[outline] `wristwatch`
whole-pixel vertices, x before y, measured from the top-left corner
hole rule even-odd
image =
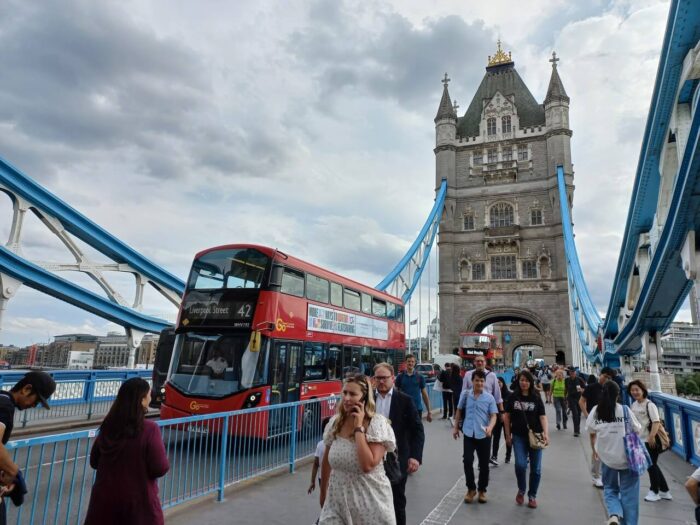
[[[359,427],[355,427],[353,432],[355,433],[360,432],[364,434],[366,431],[365,427],[363,426],[357,426]]]

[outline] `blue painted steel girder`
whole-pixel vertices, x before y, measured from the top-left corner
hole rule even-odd
[[[125,263],[151,281],[156,285],[183,295],[185,285],[183,281],[160,267],[109,233],[63,201],[42,187],[29,177],[0,157],[0,183],[10,191],[25,200],[32,206],[60,221],[66,230],[75,236],[119,263]]]
[[[411,276],[411,280],[406,291],[402,295],[402,299],[405,303],[409,301],[420,279],[426,264],[439,228],[439,224],[442,214],[447,188],[447,181],[443,179],[437,193],[434,205],[417,237],[407,252],[388,275],[379,283],[374,288],[383,291],[387,290],[394,281],[400,278],[401,274],[412,264],[416,265],[416,272]],[[427,247],[423,252],[421,259],[417,264],[414,261],[414,257],[419,253],[421,246],[425,243]]]
[[[617,316],[620,308],[624,306],[628,285],[628,281],[633,269],[640,235],[651,230],[656,209],[660,180],[659,166],[660,156],[667,137],[669,123],[676,101],[683,61],[687,53],[698,42],[698,27],[700,23],[700,10],[694,0],[672,0],[655,84],[644,135],[622,244],[611,295],[603,329],[604,337],[614,338],[619,330]]]
[[[686,278],[681,259],[680,252],[689,231],[697,229],[700,225],[698,214],[700,206],[700,111],[696,110],[692,117],[686,148],[675,179],[668,215],[654,252],[634,310],[628,321],[614,340],[618,352],[625,354],[636,354],[641,348],[641,338],[644,333],[650,331],[663,331],[670,325],[694,283]]]
[[[158,333],[172,324],[166,321],[139,313],[130,308],[122,306],[72,283],[18,256],[4,247],[0,246],[0,272],[8,275],[41,292],[78,307],[127,328],[131,328],[146,332]]]

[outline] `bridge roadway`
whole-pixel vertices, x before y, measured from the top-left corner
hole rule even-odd
[[[505,447],[502,440],[498,468],[491,468],[488,504],[463,504],[465,488],[461,461],[462,443],[452,439],[450,429],[444,420],[434,419],[432,423],[426,423],[426,443],[423,466],[406,484],[408,525],[451,525],[475,522],[495,524],[565,523],[569,525],[586,525],[605,522],[606,517],[601,490],[592,486],[588,468],[590,453],[588,437],[584,434],[578,438],[573,437],[572,430],[551,432],[551,444],[543,455],[543,474],[538,496],[539,509],[534,510],[517,506],[514,501],[517,492],[513,464],[503,465]],[[319,513],[317,491],[308,497],[306,493],[310,478],[311,464],[298,467],[294,474],[285,473],[270,476],[261,481],[228,488],[225,502],[217,503],[210,497],[166,511],[166,522],[170,525],[219,525],[223,523],[235,523],[239,525],[305,525],[314,523]],[[686,494],[683,484],[694,468],[670,451],[661,456],[660,464],[670,486],[674,500],[649,503],[642,500],[649,488],[648,476],[643,476],[640,493],[640,525],[693,523],[693,506]],[[547,405],[549,421],[554,421],[553,407]]]

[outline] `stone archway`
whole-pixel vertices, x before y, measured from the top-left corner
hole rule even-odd
[[[555,342],[550,330],[544,320],[537,314],[529,310],[518,308],[497,307],[484,309],[473,315],[464,328],[465,331],[474,332],[480,332],[489,325],[493,325],[493,332],[503,350],[504,361],[506,366],[511,366],[513,362],[513,353],[516,348],[527,345],[540,347],[542,352],[537,352],[536,357],[543,358],[550,363],[555,362]]]

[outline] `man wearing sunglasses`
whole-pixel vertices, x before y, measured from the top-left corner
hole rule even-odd
[[[405,487],[408,474],[415,472],[419,469],[421,462],[425,436],[422,422],[414,403],[411,397],[394,388],[395,377],[392,365],[385,363],[380,363],[374,366],[374,375],[376,412],[388,418],[394,431],[402,477],[398,483],[392,484],[393,501],[397,525],[406,525],[406,506]]]

